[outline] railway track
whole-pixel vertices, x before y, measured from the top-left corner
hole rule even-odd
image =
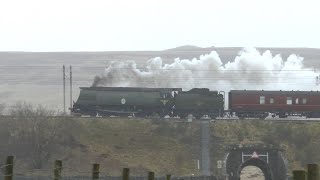
[[[144,119],[163,120],[167,121],[186,122],[196,122],[194,121],[200,122],[207,121],[211,122],[220,121],[261,121],[268,121],[277,122],[282,123],[280,122],[286,123],[291,122],[296,123],[301,122],[299,123],[312,122],[316,122],[320,123],[320,118],[304,118],[300,117],[298,118],[294,117],[286,118],[267,118],[263,120],[256,118],[240,119],[236,117],[233,117],[229,118],[225,117],[213,119],[207,118],[203,118],[199,120],[193,119],[195,118],[189,119],[171,118],[144,118],[126,117],[120,117],[123,119]],[[120,118],[118,117],[80,117],[83,118],[89,118],[87,119],[94,118],[104,118],[111,119]]]
[[[293,122],[319,122],[320,124],[320,118],[267,118],[263,120],[259,119],[252,118],[248,119],[244,119],[240,120],[239,118],[218,118],[213,121],[244,121],[249,120],[264,121],[281,122],[286,122],[284,123]]]
[[[181,119],[177,117],[175,118],[170,117],[164,118],[151,118],[153,117],[147,118],[127,117],[120,117],[116,116],[106,117],[84,116],[79,117],[75,116],[50,116],[47,118],[66,118],[64,117],[72,118],[91,119],[97,119],[95,118],[104,119],[115,119],[119,118],[124,119],[143,119],[162,120],[168,121],[185,122],[195,122],[195,121],[199,122],[203,122],[207,121],[209,122],[222,121],[263,121],[282,122],[296,122],[294,123],[301,122],[319,122],[320,124],[320,118],[311,118],[297,117],[281,118],[277,118],[267,117],[267,118],[263,120],[256,118],[238,119],[240,118],[234,117],[220,117],[215,119],[205,118],[204,118],[197,120],[193,118],[191,119]],[[0,115],[0,119],[9,118],[15,118],[15,116],[2,115],[1,117]]]

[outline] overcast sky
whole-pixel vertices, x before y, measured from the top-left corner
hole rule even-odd
[[[183,45],[194,45],[202,47],[217,46],[215,47],[305,47],[320,48],[320,3],[316,0],[303,0],[297,1],[287,0],[176,0],[53,0],[0,0],[0,51],[100,51],[123,50],[161,50]]]

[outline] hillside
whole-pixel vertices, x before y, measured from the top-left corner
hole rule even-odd
[[[50,175],[54,160],[61,159],[68,175],[80,175],[79,172],[88,172],[91,168],[91,163],[99,163],[101,166],[101,173],[105,175],[119,176],[123,167],[130,167],[132,175],[145,175],[149,171],[154,171],[159,175],[164,175],[170,173],[177,175],[187,175],[191,172],[198,175],[197,164],[198,145],[199,139],[198,135],[199,128],[198,124],[183,123],[161,122],[139,119],[134,120],[130,119],[126,120],[117,118],[105,119],[89,119],[83,118],[79,119],[61,118],[48,119],[10,118],[1,118],[0,123],[1,136],[0,147],[2,147],[0,154],[3,160],[6,155],[11,154],[15,156],[17,165],[15,169],[16,173],[20,174],[27,175],[37,169],[43,175]],[[30,131],[24,131],[29,128],[34,129]],[[10,136],[13,132],[15,136]]]
[[[10,117],[1,117],[0,122],[0,130],[1,134],[0,145],[1,149],[0,154],[3,160],[9,153],[16,157],[15,166],[15,172],[22,175],[29,175],[36,171],[43,175],[51,175],[54,160],[61,159],[65,168],[65,175],[88,175],[92,163],[101,163],[101,174],[106,175],[119,176],[123,167],[130,167],[132,175],[144,175],[149,171],[155,171],[157,175],[163,175],[169,173],[178,176],[188,176],[192,174],[199,175],[200,173],[196,166],[201,154],[200,145],[200,128],[201,122],[161,121],[142,119],[96,118],[76,118]],[[308,163],[316,163],[320,162],[320,156],[317,150],[320,149],[320,143],[318,139],[320,135],[320,123],[281,123],[266,121],[218,121],[210,123],[211,139],[210,143],[211,171],[217,173],[216,162],[222,158],[227,153],[226,149],[231,145],[245,145],[266,144],[281,148],[289,163],[290,169],[298,169],[304,167]]]
[[[207,47],[203,48],[192,45],[186,45],[160,51],[111,51],[89,52],[0,52],[0,59],[3,64],[1,65],[8,65],[12,66],[19,65],[55,65],[70,64],[75,66],[82,65],[105,66],[110,61],[115,61],[134,60],[139,64],[143,64],[151,58],[160,57],[166,62],[172,62],[174,58],[189,59],[197,58],[201,55],[209,53],[212,51],[217,51],[223,63],[234,60],[238,53],[243,48],[239,47]],[[295,54],[304,57],[307,66],[315,65],[320,56],[320,49],[310,48],[277,48],[259,47],[257,48],[261,53],[269,49],[273,55],[279,54],[286,59],[291,54]]]

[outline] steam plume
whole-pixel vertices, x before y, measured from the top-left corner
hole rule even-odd
[[[239,52],[238,56],[235,57],[234,61],[223,64],[217,52],[213,51],[209,54],[201,55],[199,59],[192,59],[192,60],[176,58],[171,64],[164,64],[161,58],[157,57],[149,60],[143,69],[137,68],[135,61],[115,62],[110,63],[101,76],[97,76],[94,81],[93,86],[122,87],[155,87],[159,88],[172,87],[180,87],[186,90],[193,88],[209,88],[212,90],[222,90],[227,91],[231,89],[270,90],[317,90],[316,78],[319,74],[314,72],[309,68],[303,67],[303,58],[293,54],[284,61],[279,54],[274,56],[270,51],[266,51],[262,54],[254,48],[246,48]]]

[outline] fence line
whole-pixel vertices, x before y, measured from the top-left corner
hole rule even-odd
[[[121,176],[107,176],[101,174],[100,164],[95,163],[91,165],[91,171],[88,167],[88,171],[81,171],[75,168],[63,166],[62,160],[57,160],[55,161],[52,169],[44,169],[37,171],[31,170],[23,173],[15,174],[13,170],[15,165],[13,156],[7,156],[6,163],[0,166],[0,177],[5,180],[35,180],[33,179],[42,180],[91,180],[130,180],[219,180],[226,179],[226,176],[220,176],[219,178],[216,176],[181,176],[179,177],[168,174],[160,176],[155,176],[154,172],[150,171],[143,176],[130,176],[130,168],[123,168]],[[293,180],[320,180],[319,165],[315,164],[308,164],[305,170],[294,170],[292,173]],[[46,173],[50,172],[50,174],[42,175],[39,173],[45,171]],[[31,176],[26,174],[31,172]],[[73,172],[74,174],[70,173]]]
[[[95,163],[91,165],[91,170],[85,171],[81,171],[74,168],[68,167],[64,167],[62,161],[58,160],[54,161],[53,168],[51,169],[33,170],[27,171],[23,173],[15,174],[13,170],[15,165],[13,156],[7,156],[5,165],[0,166],[0,171],[4,172],[1,176],[3,180],[63,180],[100,180],[98,179],[105,180],[217,180],[216,176],[192,176],[176,177],[169,174],[164,175],[160,176],[155,176],[154,172],[150,171],[144,176],[130,176],[130,168],[123,168],[121,176],[110,176],[102,175],[100,169],[100,164]],[[76,172],[77,175],[75,176],[68,175],[69,172]],[[45,175],[41,174],[41,172],[51,173]]]
[[[13,180],[13,177],[15,177],[15,180],[35,180],[33,179],[42,180],[91,180],[96,180],[100,179],[105,180],[217,180],[217,177],[213,176],[205,176],[173,177],[169,174],[162,176],[156,177],[153,171],[148,172],[147,177],[142,177],[134,176],[130,177],[130,168],[123,168],[121,177],[105,176],[101,176],[100,168],[100,164],[94,163],[92,167],[91,171],[80,171],[76,169],[68,167],[63,167],[62,160],[55,160],[54,165],[53,171],[51,171],[53,176],[42,176],[38,175],[36,179],[34,175],[30,177],[23,175],[13,174],[14,162],[14,156],[7,156],[5,165],[0,166],[1,172],[5,172],[1,176],[5,180]],[[294,170],[292,174],[293,174],[293,180],[320,180],[319,164],[308,164],[306,170]],[[67,176],[66,173],[68,169],[77,172],[78,176]],[[84,173],[83,176],[79,175],[80,173]],[[223,180],[227,177],[222,177]],[[31,171],[32,173],[35,171]]]

